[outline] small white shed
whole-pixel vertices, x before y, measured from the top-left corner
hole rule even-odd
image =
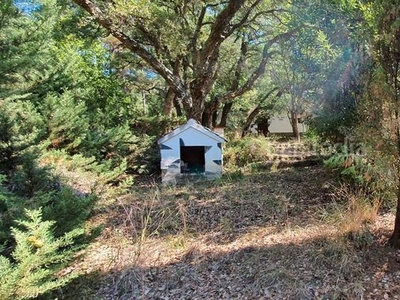
[[[187,175],[201,175],[208,179],[213,179],[222,176],[223,157],[222,144],[227,141],[220,135],[201,125],[192,118],[187,123],[180,126],[171,132],[165,135],[158,140],[161,156],[162,183],[167,184],[176,184],[177,180]]]

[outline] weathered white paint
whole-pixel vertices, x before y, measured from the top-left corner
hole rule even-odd
[[[202,175],[209,179],[220,177],[222,173],[223,158],[222,149],[222,144],[226,141],[223,137],[212,131],[202,126],[191,118],[186,124],[180,126],[171,132],[167,134],[158,140],[159,148],[160,146],[161,161],[160,165],[162,173],[162,182],[165,184],[176,184],[177,179],[184,175],[181,172],[181,159],[180,146],[199,146],[204,147],[205,155],[204,153],[205,163],[205,171]]]

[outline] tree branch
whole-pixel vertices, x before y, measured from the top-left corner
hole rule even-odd
[[[106,15],[95,3],[90,0],[73,0],[74,2],[85,10],[94,17],[96,21],[106,29],[116,38],[120,41],[123,46],[129,49],[140,57],[160,75],[177,94],[185,98],[187,97],[187,92],[184,88],[182,83],[178,77],[174,76],[173,72],[168,68],[145,48],[145,47],[135,40],[129,37],[121,31],[119,27],[114,20]]]
[[[294,35],[300,28],[296,28],[286,33],[277,35],[266,43],[263,50],[263,56],[258,66],[243,85],[235,90],[231,90],[220,98],[221,103],[222,103],[242,95],[246,92],[250,90],[259,77],[264,74],[266,65],[271,57],[275,52],[271,52],[270,49],[273,45],[279,41],[288,39]]]
[[[246,12],[240,21],[236,24],[231,26],[228,35],[230,35],[238,28],[242,27],[246,22],[247,21],[250,14],[253,10],[261,1],[262,0],[257,0],[248,8]]]

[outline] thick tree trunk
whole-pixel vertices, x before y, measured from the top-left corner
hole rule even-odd
[[[181,113],[181,106],[178,100],[177,94],[171,86],[169,86],[166,97],[165,96],[164,110],[164,114],[167,116],[172,116],[172,109],[173,107],[177,108],[177,114]],[[179,77],[180,69],[182,64],[181,61],[181,57],[178,57],[173,64],[173,74],[175,77]]]
[[[290,114],[290,120],[292,128],[293,136],[297,142],[300,142],[300,133],[299,129],[298,116],[296,112],[295,111],[291,111]]]
[[[388,245],[395,248],[400,249],[400,177],[398,178],[397,189],[397,204],[395,220],[394,229],[390,238],[388,241]],[[398,174],[400,171],[400,158],[397,163],[398,165]]]
[[[398,155],[397,162],[397,203],[395,220],[394,229],[391,236],[388,241],[388,245],[398,249],[400,249],[400,130],[398,127],[397,132],[397,157]],[[398,115],[397,111],[395,115]],[[398,118],[396,122],[399,122]],[[396,125],[399,126],[400,124]]]
[[[219,116],[218,111],[214,111],[212,115],[212,124],[214,129],[217,125],[220,118],[220,114]]]
[[[395,109],[396,131],[396,135],[397,157],[397,170],[396,168],[397,174],[397,203],[395,220],[394,229],[392,234],[388,242],[389,245],[395,248],[400,249],[400,121],[399,116],[400,118],[400,111],[397,105]],[[394,78],[394,83],[395,91],[398,91],[397,86],[397,78]],[[395,98],[395,102],[398,106],[399,100],[398,95]],[[398,68],[399,64],[397,64],[396,73],[394,74],[398,74]]]
[[[204,104],[202,106],[201,103],[197,103],[197,105],[195,104],[190,107],[190,109],[184,107],[184,111],[185,109],[187,119],[193,119],[203,124]]]
[[[173,102],[173,104],[175,108],[177,116],[180,117],[184,115],[183,112],[181,104],[176,96],[175,95]]]
[[[227,119],[230,112],[233,106],[233,102],[227,102],[229,103],[225,103],[225,106],[224,104],[223,109],[221,115],[221,119],[219,125],[221,127],[226,127],[227,123]]]
[[[219,99],[215,98],[211,101],[206,103],[204,111],[202,112],[202,116],[201,121],[202,125],[211,129],[214,127],[213,121],[215,112],[218,110],[220,104]]]
[[[167,95],[166,93],[163,110],[163,114],[167,116],[171,116],[172,114],[172,109],[174,104],[175,94],[172,89],[173,88],[168,88]]]
[[[212,127],[212,118],[213,114],[207,111],[204,111],[202,115],[202,117],[201,121],[202,125],[206,127],[211,129]]]

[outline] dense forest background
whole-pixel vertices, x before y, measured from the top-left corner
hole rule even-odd
[[[100,183],[123,187],[134,187],[137,175],[158,177],[159,157],[156,140],[191,117],[209,128],[223,126],[229,140],[239,154],[248,144],[238,141],[253,123],[263,125],[273,114],[284,113],[290,117],[294,140],[301,140],[297,122],[305,122],[310,130],[302,138],[316,147],[330,144],[332,157],[325,163],[354,186],[360,186],[367,191],[365,195],[383,203],[388,200],[400,199],[400,97],[400,7],[387,1],[282,1],[266,0],[236,1],[180,0],[174,1],[2,0],[0,6],[0,251],[0,299],[35,297],[64,285],[74,276],[59,276],[61,270],[74,259],[74,254],[95,236],[94,229],[85,228],[85,221],[90,215],[97,197],[95,192],[77,193],[72,187],[62,184],[49,165],[58,161],[96,173]],[[388,244],[400,248],[400,216]]]

